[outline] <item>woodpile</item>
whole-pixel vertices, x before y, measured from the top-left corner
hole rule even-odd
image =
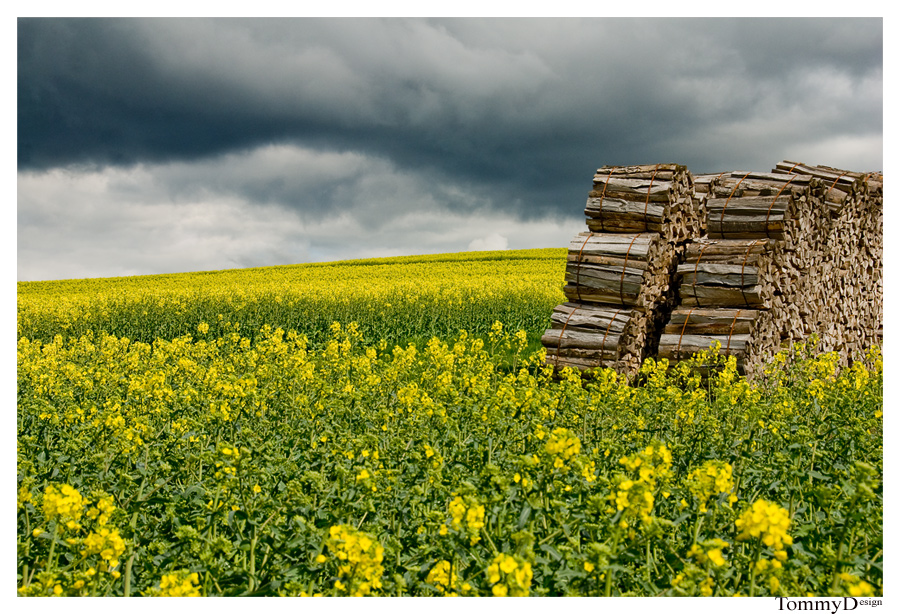
[[[684,262],[678,265],[676,274],[680,304],[673,312],[660,338],[658,356],[673,361],[688,359],[693,353],[707,349],[718,341],[721,347],[720,353],[735,356],[740,373],[751,373],[760,364],[772,356],[781,344],[778,323],[772,308],[776,300],[778,268],[775,264],[775,241],[767,239],[711,239],[701,238],[687,246]]]
[[[735,356],[741,372],[753,376],[781,346],[818,333],[823,351],[837,351],[846,362],[881,340],[883,299],[882,232],[883,176],[783,161],[769,173],[740,171],[694,176],[678,164],[599,168],[585,210],[589,232],[580,233],[570,242],[564,290],[569,302],[554,309],[550,327],[542,337],[548,364],[586,369],[605,365],[632,376],[649,355],[679,361],[718,342],[722,353]]]
[[[679,360],[718,341],[722,353],[736,357],[740,371],[753,376],[783,345],[819,334],[823,351],[838,350],[845,362],[876,341],[882,304],[881,271],[880,182],[871,195],[862,175],[783,161],[771,173],[733,172],[697,177],[695,185],[707,191],[706,212],[707,236],[690,243],[676,271],[679,303],[660,338],[658,356]]]
[[[819,180],[823,198],[829,211],[828,226],[814,277],[813,300],[819,308],[816,331],[819,335],[822,351],[838,351],[845,363],[860,356],[873,345],[880,345],[882,341],[883,312],[883,176],[879,173],[860,173],[820,166],[809,166],[786,161],[776,164],[776,173],[805,173]]]
[[[672,275],[684,242],[701,231],[699,201],[693,189],[692,177],[685,167],[673,164],[618,167],[604,166],[597,171],[585,209],[588,231],[579,234],[570,241],[564,290],[569,302],[556,308],[551,318],[551,326],[542,337],[548,364],[586,369],[605,365],[630,376],[636,373],[644,359],[655,351],[659,328],[673,303]]]

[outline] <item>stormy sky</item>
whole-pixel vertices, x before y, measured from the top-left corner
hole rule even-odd
[[[782,158],[860,171],[883,170],[883,40],[881,19],[660,18],[500,19],[38,19],[17,20],[17,277],[20,281],[193,271],[370,257],[505,248],[560,247],[584,227],[583,208],[594,170],[605,164],[680,162],[696,173],[730,170],[769,170]]]

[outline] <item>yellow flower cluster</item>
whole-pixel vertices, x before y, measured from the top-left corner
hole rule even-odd
[[[384,572],[383,563],[384,548],[369,534],[359,531],[348,525],[331,526],[326,544],[331,554],[337,560],[339,580],[335,581],[334,587],[339,594],[358,596],[364,596],[382,587],[381,579]]]
[[[688,555],[694,558],[701,564],[709,562],[718,567],[726,565],[726,561],[723,556],[722,549],[730,545],[723,540],[718,538],[714,538],[703,543],[702,545],[694,544],[689,551]]]
[[[68,484],[51,484],[46,487],[43,498],[44,520],[57,521],[56,530],[63,539],[54,542],[51,551],[63,544],[70,549],[66,557],[75,561],[60,579],[54,571],[55,557],[47,557],[44,570],[36,569],[36,575],[19,589],[21,595],[65,595],[70,596],[90,594],[93,586],[104,581],[116,580],[122,576],[118,569],[119,559],[125,552],[127,544],[117,528],[109,526],[111,514],[117,509],[111,496],[100,493],[94,506],[73,487]],[[45,528],[39,526],[31,531],[32,537],[37,537],[45,533]],[[89,558],[99,554],[99,562]],[[89,527],[83,527],[81,522],[85,522]]]
[[[58,581],[56,574],[44,574],[40,577],[31,583],[17,589],[17,594],[22,597],[35,596],[62,596],[65,592],[62,585]]]
[[[645,523],[649,523],[655,499],[652,486],[648,481],[626,479],[619,482],[616,489],[610,496],[614,498],[616,510],[623,513],[619,523],[620,528],[626,528],[630,525],[629,520],[635,521],[639,519]]]
[[[663,443],[653,443],[634,455],[621,457],[619,463],[632,473],[631,477],[621,474],[617,477],[614,490],[609,494],[609,499],[615,503],[615,510],[622,513],[619,522],[620,528],[626,528],[638,520],[649,524],[655,500],[654,493],[658,481],[664,481],[669,478],[672,461],[671,453]]]
[[[499,554],[494,558],[487,571],[488,579],[492,586],[492,592],[494,596],[525,596],[529,594],[532,577],[532,571],[531,564],[517,555]]]
[[[658,480],[666,480],[669,476],[672,463],[671,451],[662,443],[648,445],[644,450],[630,456],[622,457],[619,461],[626,469],[637,472],[639,481],[655,486]]]
[[[151,593],[153,595],[167,597],[196,597],[201,596],[199,588],[199,577],[196,572],[188,573],[182,571],[163,575],[160,581],[160,585],[158,590]]]
[[[83,544],[85,548],[81,554],[99,554],[102,559],[106,562],[109,568],[113,568],[119,564],[118,558],[124,553],[126,544],[119,534],[118,529],[115,528],[111,529],[105,526],[100,528],[97,532],[92,532],[84,539]]]
[[[452,590],[459,588],[460,592],[465,595],[471,591],[472,587],[468,582],[464,582],[461,586],[457,587],[457,575],[450,562],[446,560],[441,560],[433,566],[426,578],[426,582],[435,586],[439,593],[446,596],[455,596],[458,594]]]
[[[776,558],[782,561],[786,559],[785,546],[793,543],[792,539],[788,532],[790,525],[788,510],[776,504],[761,499],[758,500],[735,521],[736,528],[742,532],[736,538],[743,541],[757,538],[761,538],[763,544],[772,549]]]
[[[47,520],[53,520],[58,518],[61,522],[66,522],[69,529],[79,528],[77,521],[81,518],[84,508],[89,502],[71,485],[65,484],[58,488],[52,484],[46,487],[43,499],[43,507],[44,515]]]
[[[732,475],[732,466],[727,462],[716,460],[706,461],[701,467],[692,470],[688,476],[688,489],[699,502],[699,513],[706,513],[709,499],[719,494],[730,492],[735,487]],[[733,503],[738,499],[733,493],[729,498],[729,504]]]
[[[466,531],[470,538],[470,545],[474,545],[480,541],[480,529],[484,527],[485,508],[473,497],[467,494],[466,498],[457,495],[449,504],[449,510],[451,517],[449,524],[450,528],[457,531]],[[447,525],[442,525],[441,530],[442,535],[447,534]]]
[[[845,572],[838,574],[839,579],[846,583],[845,589],[848,595],[854,597],[865,597],[874,595],[874,587],[864,580],[862,580],[856,576]]]
[[[25,485],[19,488],[17,495],[17,509],[22,509],[26,503],[30,503],[33,499],[31,494],[29,490]]]
[[[582,467],[581,473],[586,482],[590,483],[596,481],[596,477],[595,473],[596,469],[596,465],[595,461],[590,461],[589,463],[585,463]]]
[[[568,429],[561,427],[553,430],[544,446],[544,448],[547,454],[554,458],[553,465],[555,469],[563,468],[566,461],[579,454],[581,447],[581,442],[579,438]]]
[[[111,496],[107,496],[99,499],[95,507],[91,507],[86,514],[90,519],[96,519],[98,525],[103,526],[108,523],[110,514],[116,509]]]

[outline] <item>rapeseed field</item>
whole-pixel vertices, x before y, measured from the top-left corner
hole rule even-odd
[[[486,335],[496,320],[511,328],[527,330],[536,340],[547,326],[554,306],[566,300],[563,292],[566,249],[540,249],[450,254],[165,275],[44,282],[19,282],[18,287],[18,336],[49,341],[57,334],[72,336],[100,332],[144,342],[195,334],[201,322],[213,336],[238,331],[253,338],[264,324],[305,335],[314,346],[326,339],[331,322],[356,322],[366,343],[426,342],[433,336],[446,337],[464,330],[476,335]]]
[[[17,583],[19,595],[113,596],[314,595],[431,595],[435,596],[618,595],[879,596],[883,590],[882,360],[877,347],[848,368],[838,369],[835,355],[815,353],[815,339],[779,353],[762,378],[749,382],[713,350],[677,367],[648,359],[635,382],[624,381],[611,370],[554,372],[532,346],[561,296],[564,249],[340,264],[123,279],[20,284],[17,356]]]

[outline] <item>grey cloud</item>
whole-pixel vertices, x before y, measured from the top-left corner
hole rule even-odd
[[[671,160],[709,168],[769,167],[774,161],[770,152],[797,133],[834,135],[881,132],[881,97],[856,88],[865,81],[881,84],[881,20],[788,19],[372,20],[365,19],[233,20],[91,20],[19,20],[19,168],[38,168],[91,162],[100,164],[191,159],[272,143],[294,142],[331,151],[360,151],[389,159],[399,167],[428,170],[490,191],[496,207],[504,208],[505,194],[518,193],[522,214],[538,212],[551,200],[569,200],[599,164]],[[736,143],[729,155],[705,150],[704,139],[729,123],[761,120],[762,141],[752,148]],[[851,85],[850,93],[837,100],[823,96],[806,75]],[[818,119],[792,127],[787,119],[799,107]],[[684,139],[677,152],[659,144]],[[825,116],[815,111],[825,105],[831,110]]]
[[[18,280],[31,280],[131,275],[217,269],[371,257],[465,251],[469,249],[560,247],[584,224],[580,217],[556,220],[520,221],[505,215],[489,213],[471,202],[472,213],[451,212],[430,190],[463,201],[474,196],[451,185],[424,185],[420,178],[396,171],[382,161],[336,157],[280,146],[251,151],[223,162],[223,176],[231,169],[246,169],[232,182],[205,183],[209,161],[168,163],[127,168],[110,167],[89,173],[61,170],[19,173],[18,260]],[[340,214],[318,215],[277,202],[265,204],[249,200],[239,189],[243,183],[266,179],[266,162],[290,161],[301,159],[324,171],[345,167],[352,177]]]

